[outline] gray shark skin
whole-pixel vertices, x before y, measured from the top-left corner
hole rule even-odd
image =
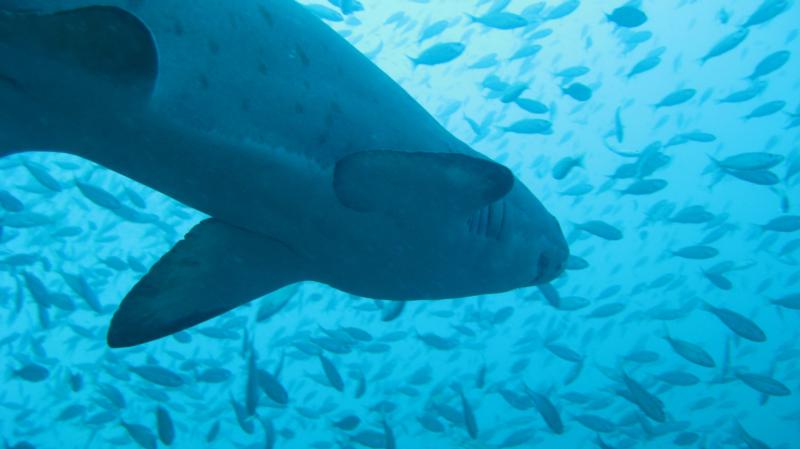
[[[0,0],[0,156],[23,151],[62,151],[83,157],[157,190],[212,217],[198,224],[133,287],[112,319],[107,341],[112,348],[136,345],[185,329],[291,283],[312,279],[357,296],[391,300],[444,299],[508,291],[554,280],[562,271],[569,251],[557,221],[508,169],[487,159],[450,134],[400,87],[336,33],[293,0],[187,0],[136,1],[132,0],[87,1]]]

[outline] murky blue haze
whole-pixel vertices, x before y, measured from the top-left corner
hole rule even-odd
[[[165,447],[174,428],[172,447],[309,448],[593,448],[800,448],[800,419],[800,268],[800,81],[799,6],[787,0],[632,1],[618,16],[608,17],[622,2],[569,1],[379,0],[345,1],[320,2],[311,9],[398,82],[452,133],[496,161],[508,166],[559,220],[572,251],[566,272],[550,285],[466,299],[393,303],[361,299],[313,282],[292,285],[179,334],[129,349],[109,349],[104,338],[117,304],[154,263],[203,218],[201,214],[117,174],[76,157],[52,153],[23,153],[0,159],[0,346],[4,379],[0,387],[0,430],[8,448]],[[647,21],[632,27],[631,8],[645,12]],[[136,214],[119,214],[121,204]]]

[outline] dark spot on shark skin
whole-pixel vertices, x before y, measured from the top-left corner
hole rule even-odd
[[[200,75],[199,80],[199,87],[204,90],[208,90],[210,84],[208,78],[204,75]]]
[[[320,145],[327,143],[330,137],[332,126],[333,128],[334,116],[334,104],[330,104],[328,108],[324,118],[325,128],[323,133],[318,137],[317,142]]]
[[[263,75],[267,75],[268,68],[267,67],[266,63],[262,61],[260,61],[257,68],[259,73]]]
[[[173,26],[174,33],[178,36],[183,36],[185,31],[184,30],[183,26],[180,21],[176,20],[175,19]]]
[[[302,104],[298,102],[298,103],[295,104],[295,112],[298,114],[302,114],[305,112]]]
[[[260,4],[258,7],[260,13],[267,25],[271,27],[274,26],[274,21],[272,16],[265,6]]]
[[[241,19],[239,15],[232,14],[229,17],[230,26],[232,31],[238,28],[241,21]]]
[[[336,116],[341,114],[342,111],[340,106],[336,102],[332,102],[329,107],[326,114],[325,119],[325,124],[328,129],[333,128],[334,121]]]
[[[211,39],[208,43],[209,49],[211,53],[211,54],[215,55],[219,54],[219,50],[220,50],[219,44],[212,40]]]
[[[328,142],[330,138],[331,132],[334,129],[337,116],[341,116],[342,110],[338,103],[334,101],[328,106],[327,111],[325,115],[324,121],[325,125],[325,130],[323,134],[319,137],[318,142],[320,145],[324,144]]]
[[[308,57],[300,46],[296,46],[296,52],[303,66],[307,67],[310,65],[310,61]]]
[[[15,79],[11,77],[4,75],[0,72],[0,83],[5,84],[11,87],[19,92],[23,94],[27,94],[27,93],[19,82]]]
[[[240,107],[242,111],[246,112],[250,112],[251,108],[250,102],[249,99],[245,98],[241,100],[241,104]]]

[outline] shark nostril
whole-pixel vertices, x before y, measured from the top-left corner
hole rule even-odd
[[[547,255],[544,253],[540,253],[537,264],[537,278],[539,279],[543,278],[547,274],[549,266],[549,261]]]

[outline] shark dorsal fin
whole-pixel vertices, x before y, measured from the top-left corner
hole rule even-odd
[[[39,52],[47,61],[56,62],[66,68],[80,70],[92,77],[103,79],[115,85],[136,89],[137,94],[152,92],[158,71],[158,59],[155,42],[149,29],[134,15],[120,8],[105,6],[93,6],[51,13],[23,12],[0,12],[0,40],[24,51]]]

